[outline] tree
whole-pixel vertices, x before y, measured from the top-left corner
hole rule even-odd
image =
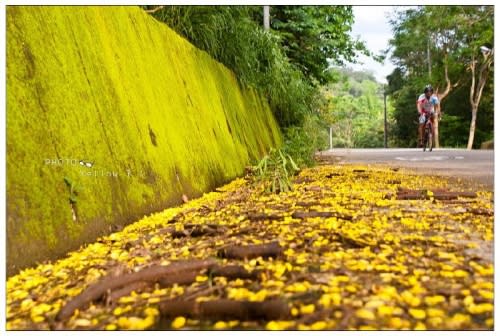
[[[331,80],[326,69],[333,64],[342,65],[346,62],[355,62],[358,51],[370,55],[363,42],[354,39],[349,35],[354,19],[351,6],[272,6],[271,11],[271,26],[279,35],[286,54],[294,65],[308,78],[324,84]]]
[[[479,45],[491,43],[493,39],[493,6],[423,6],[416,9],[412,9],[397,13],[391,21],[393,26],[394,38],[390,41],[393,52],[392,58],[398,67],[389,78],[389,86],[393,92],[403,89],[397,85],[418,88],[429,82],[434,85],[436,92],[442,103],[452,91],[469,82],[474,86],[481,84],[484,88],[487,77],[486,69],[490,69],[489,64],[478,74],[483,74],[482,81],[471,82],[476,69],[476,61],[475,56],[479,51]],[[439,146],[439,123],[441,115],[436,118],[436,145]],[[471,120],[471,135],[473,133],[474,111]],[[473,92],[480,93],[478,86]],[[407,94],[398,96],[407,99]],[[481,99],[481,94],[475,97]],[[408,109],[412,108],[407,104]]]
[[[470,93],[469,97],[471,110],[471,118],[467,148],[472,149],[474,141],[476,126],[478,108],[481,100],[484,88],[490,72],[494,57],[494,50],[491,46],[493,41],[493,8],[489,6],[479,6],[475,7],[462,9],[462,13],[457,18],[457,25],[467,29],[464,39],[463,56],[467,63],[467,70],[469,70],[471,79],[470,84]],[[477,55],[482,52],[482,57]]]
[[[391,42],[394,48],[392,59],[397,61],[400,68],[406,70],[411,78],[420,77],[419,82],[433,83],[438,100],[442,101],[448,96],[452,89],[458,86],[459,81],[454,82],[450,81],[450,55],[457,47],[460,41],[457,40],[457,28],[453,23],[453,18],[458,7],[448,6],[429,6],[408,10],[397,15],[391,22],[393,26],[394,36]],[[435,130],[435,145],[439,148],[439,122],[442,116],[438,114],[434,124]]]
[[[470,68],[472,76],[472,80],[470,88],[471,119],[467,149],[472,149],[475,134],[477,115],[477,113],[483,90],[487,80],[493,60],[494,50],[490,49],[489,51],[485,52],[483,56],[484,58],[482,63],[480,66],[478,73],[476,73],[477,62],[475,55],[472,56],[472,60],[470,64]],[[478,76],[477,83],[476,82],[476,76]]]

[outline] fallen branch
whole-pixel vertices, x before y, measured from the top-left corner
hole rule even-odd
[[[292,218],[299,219],[311,218],[318,217],[325,218],[330,217],[334,217],[346,220],[352,220],[353,217],[350,215],[341,214],[336,212],[320,212],[316,211],[302,212],[297,211],[292,214]]]
[[[395,195],[397,200],[423,200],[432,198],[436,200],[454,200],[460,197],[467,198],[474,198],[478,195],[474,192],[457,192],[447,191],[442,189],[438,189],[430,190],[431,194],[426,190],[415,190],[399,188],[397,194]],[[387,199],[391,199],[395,194],[388,194],[383,198]]]
[[[297,178],[293,180],[293,183],[297,184],[308,183],[314,182],[314,180],[310,178],[306,177],[300,177],[302,178]]]
[[[322,204],[318,201],[307,202],[305,201],[299,201],[295,204],[296,206],[307,207],[318,206]]]
[[[234,279],[258,279],[260,272],[256,271],[248,272],[243,266],[237,265],[229,265],[225,266],[216,266],[210,269],[209,272],[213,277],[222,276],[220,277],[225,277],[229,280]]]
[[[197,302],[193,300],[186,301],[174,299],[160,304],[160,310],[162,317],[171,318],[178,316],[186,316],[191,318],[202,319],[235,320],[245,321],[252,320],[274,320],[285,319],[290,316],[290,311],[287,303],[283,300],[276,299],[259,302],[239,301],[224,299],[211,301]]]
[[[419,193],[426,193],[427,191],[427,189],[410,189],[402,187],[398,187],[397,189],[398,193],[414,193],[412,192]],[[436,189],[431,189],[429,190],[436,193],[443,192],[449,192],[449,189],[443,188],[440,188]]]
[[[231,259],[249,259],[259,257],[276,257],[282,254],[283,250],[278,242],[270,242],[272,243],[260,244],[256,245],[238,246],[229,246],[218,251],[218,255],[221,257]]]
[[[218,285],[216,286],[208,286],[195,291],[183,294],[182,296],[177,298],[177,299],[185,301],[193,300],[199,297],[211,295],[212,293],[223,290],[224,287],[222,285]]]
[[[190,284],[196,281],[196,277],[201,273],[198,271],[189,271],[191,272],[187,272],[178,274],[167,275],[162,277],[158,279],[158,283],[159,283],[161,287],[169,287],[175,284],[181,285]]]
[[[253,232],[254,230],[255,232],[255,227],[251,226],[253,227],[247,227],[242,229],[238,231],[235,231],[229,234],[228,237],[239,236],[245,235]]]
[[[271,220],[282,220],[284,217],[281,215],[270,214],[260,213],[255,213],[251,214],[247,214],[249,215],[247,216],[250,221],[254,221]]]
[[[305,186],[304,189],[306,191],[322,191],[322,187],[318,186],[314,186],[315,185],[311,186]]]
[[[453,200],[443,200],[441,201],[446,201],[446,204],[463,204],[461,205],[467,204],[474,203],[477,201],[475,200],[469,200],[459,199],[455,199]]]
[[[428,199],[427,195],[425,193],[419,192],[413,192],[411,193],[398,193],[396,196],[396,200],[423,200]]]
[[[371,244],[358,240],[353,239],[342,234],[338,232],[335,234],[339,237],[342,244],[346,245],[347,248],[363,248],[367,246],[371,246]]]
[[[492,210],[488,209],[481,209],[473,208],[469,208],[468,207],[467,212],[477,215],[480,215],[493,216],[494,212]]]
[[[108,296],[106,300],[106,302],[115,302],[119,300],[119,298],[120,298],[129,294],[133,291],[139,292],[151,286],[151,282],[142,281],[140,282],[136,282],[111,292]]]
[[[444,200],[451,199],[458,199],[459,197],[466,198],[476,198],[477,194],[474,192],[449,192],[445,193],[435,193],[434,195],[434,199]]]
[[[317,302],[321,297],[324,292],[322,291],[324,290],[315,290],[311,291],[303,292],[295,294],[290,297],[290,300],[295,301],[300,301],[301,304],[311,304]]]
[[[56,320],[63,320],[68,318],[73,314],[76,309],[81,309],[89,303],[101,297],[109,291],[123,287],[136,282],[155,282],[164,277],[205,269],[213,266],[217,263],[213,260],[195,260],[193,261],[178,261],[166,266],[152,266],[135,273],[124,274],[118,277],[114,276],[105,277],[96,283],[88,287],[81,293],[66,303],[56,316]]]
[[[186,224],[184,226],[184,230],[180,231],[172,231],[171,234],[172,238],[193,237],[197,237],[205,235],[209,236],[224,232],[223,228],[219,227],[214,224],[208,225]]]

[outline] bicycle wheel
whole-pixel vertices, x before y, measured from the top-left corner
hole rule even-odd
[[[423,150],[425,153],[426,149],[426,148],[428,144],[428,136],[429,138],[428,129],[427,127],[424,128],[423,143]]]
[[[429,151],[432,152],[433,148],[433,133],[431,127],[429,127],[428,134],[429,132],[428,139],[428,143]]]

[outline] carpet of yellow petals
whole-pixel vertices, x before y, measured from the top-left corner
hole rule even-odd
[[[116,330],[121,329],[281,329],[308,330],[331,329],[337,330],[434,329],[493,329],[493,260],[492,250],[493,228],[493,201],[491,192],[477,190],[477,197],[443,201],[433,199],[431,192],[427,200],[397,200],[393,196],[399,188],[426,190],[443,188],[459,192],[462,186],[437,177],[418,176],[388,168],[339,165],[304,169],[296,179],[293,191],[276,195],[257,193],[246,180],[240,179],[188,203],[147,217],[72,253],[66,258],[23,271],[7,280],[7,329],[82,329]],[[78,310],[66,321],[56,321],[55,316],[68,301],[104,275],[113,273],[136,272],[152,264],[166,265],[175,260],[204,259],[214,257],[221,264],[240,264],[250,271],[260,271],[258,279],[231,279],[199,275],[192,284],[162,287],[158,284],[145,290],[130,293],[114,302],[98,301]],[[196,291],[205,295],[195,297],[197,301],[224,299],[255,301],[279,298],[287,302],[291,313],[286,320],[268,320],[194,319],[188,316],[162,317],[159,307],[160,302]],[[217,251],[224,246],[266,243],[277,240],[284,251],[278,258],[256,258],[248,260],[229,260],[217,257]],[[225,229],[216,235],[173,238],[168,228],[181,230],[187,225],[214,224]],[[337,215],[297,216],[297,212],[332,214]]]

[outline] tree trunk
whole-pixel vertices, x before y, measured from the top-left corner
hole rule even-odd
[[[427,40],[427,55],[428,69],[429,81],[433,80],[432,79],[432,68],[431,61],[430,44],[430,36]]]
[[[265,31],[270,29],[270,6],[266,5],[268,6],[263,6],[263,22]]]
[[[444,67],[444,72],[446,84],[444,91],[440,93],[440,88],[436,88],[436,94],[439,100],[439,104],[449,95],[451,91],[459,85],[460,79],[452,85],[448,72],[448,55],[446,51],[443,59]],[[440,106],[439,111],[439,115],[436,115],[434,127],[435,129],[435,148],[440,148],[439,137],[439,120],[441,117],[442,110]]]
[[[472,108],[472,115],[470,127],[468,144],[467,146],[467,150],[471,150],[473,145],[475,132],[476,124],[477,113],[478,107],[477,105],[473,105]]]
[[[434,146],[435,148],[439,148],[440,147],[439,140],[439,116],[437,115],[435,116],[434,125]]]
[[[471,150],[473,145],[476,125],[477,113],[483,90],[486,83],[490,68],[491,64],[492,64],[494,51],[492,50],[487,54],[483,54],[484,59],[482,64],[479,70],[479,76],[476,87],[476,60],[473,54],[472,61],[470,67],[472,75],[472,80],[470,92],[470,99],[471,109],[472,115],[468,141],[467,150]]]

